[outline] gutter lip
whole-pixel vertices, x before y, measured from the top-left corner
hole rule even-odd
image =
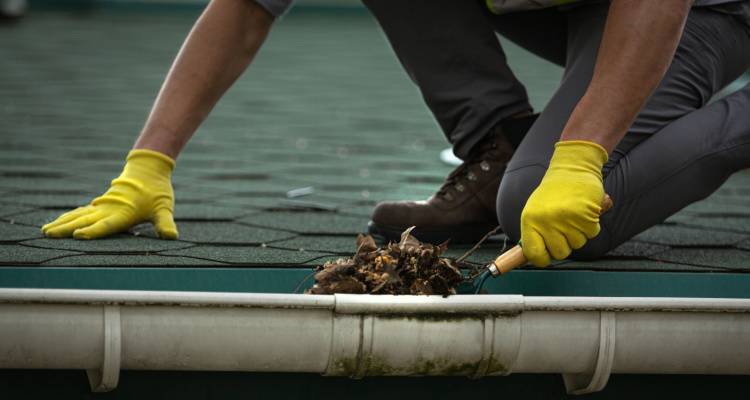
[[[265,308],[304,309],[312,309],[333,310],[335,303],[333,296],[313,295],[298,295],[267,293],[167,291],[107,290],[73,289],[54,289],[20,288],[16,289],[0,288],[0,304],[6,303],[23,304],[31,303],[38,304],[66,304],[99,305],[154,306],[201,306]]]
[[[654,297],[581,297],[502,295],[453,295],[445,298],[441,296],[387,295],[358,295],[350,294],[316,295],[268,293],[114,290],[0,288],[0,304],[69,304],[92,305],[160,306],[262,308],[327,310],[342,314],[390,314],[394,315],[443,314],[514,314],[526,311],[567,311],[692,312],[717,312],[750,313],[750,299],[720,298]]]
[[[524,298],[524,311],[620,311],[645,312],[659,311],[692,312],[725,312],[746,313],[750,312],[750,299],[722,298],[652,297],[572,297],[550,296],[532,296]]]

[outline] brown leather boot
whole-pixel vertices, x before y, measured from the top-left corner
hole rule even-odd
[[[514,151],[514,147],[506,137],[517,138],[523,136],[536,119],[535,115],[514,120],[510,123],[502,123],[478,145],[468,159],[451,173],[438,191],[427,200],[419,201],[382,202],[375,207],[368,229],[371,234],[378,235],[390,241],[398,241],[402,232],[410,226],[417,226],[411,233],[421,241],[437,244],[450,239],[452,243],[475,243],[498,225],[495,206],[497,193],[504,170]]]

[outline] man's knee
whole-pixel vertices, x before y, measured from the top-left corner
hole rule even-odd
[[[520,240],[520,217],[527,200],[533,191],[539,184],[546,170],[545,166],[539,165],[530,165],[505,172],[499,188],[496,204],[496,209],[498,220],[502,229],[512,242],[516,242]]]

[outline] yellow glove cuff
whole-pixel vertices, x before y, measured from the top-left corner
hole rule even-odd
[[[564,168],[568,170],[574,169],[599,172],[608,159],[608,153],[602,146],[594,142],[577,140],[560,141],[555,144],[555,150],[551,159],[549,169],[555,169]]]
[[[150,170],[157,174],[162,175],[170,176],[175,166],[175,160],[168,156],[160,152],[146,149],[135,149],[128,152],[126,169],[132,164],[136,165],[144,169]]]

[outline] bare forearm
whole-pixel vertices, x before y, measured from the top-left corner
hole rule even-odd
[[[166,78],[144,127],[134,147],[155,150],[175,158],[224,93],[248,66],[264,41],[274,18],[252,0],[213,0],[195,24],[177,56]]]
[[[561,140],[586,140],[601,144],[608,152],[612,150],[622,138],[644,104],[661,80],[669,66],[676,50],[692,1],[686,0],[613,0],[610,9],[592,80],[586,92],[574,110],[561,136]]]

